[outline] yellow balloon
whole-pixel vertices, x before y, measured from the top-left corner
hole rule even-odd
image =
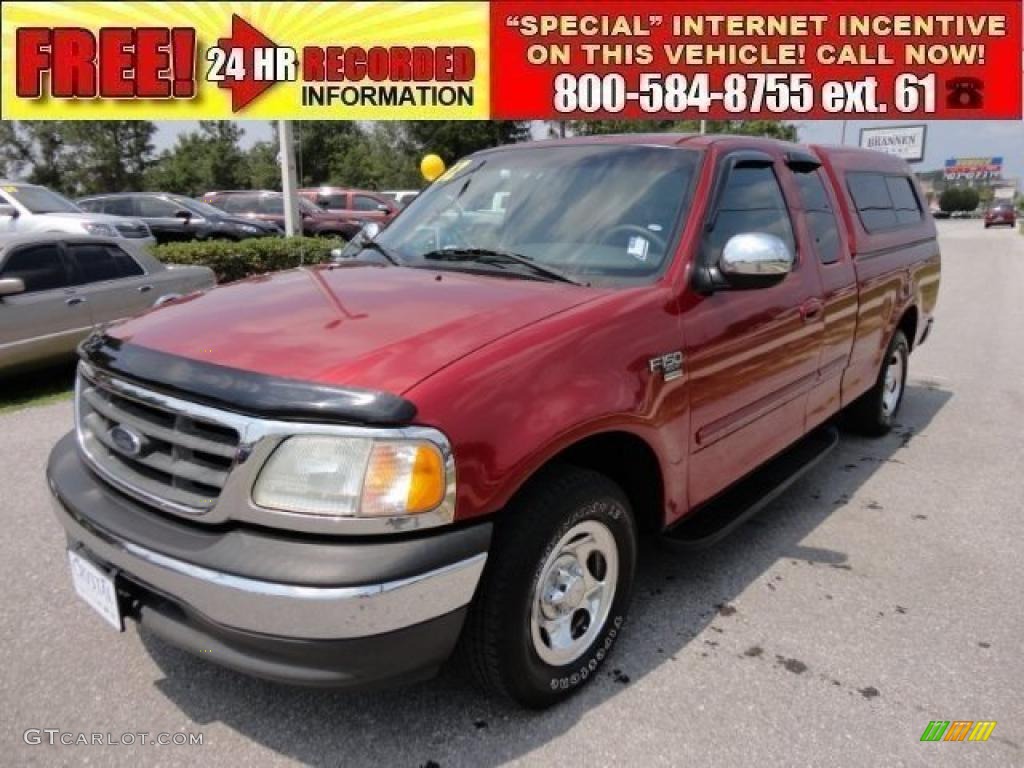
[[[445,163],[437,154],[428,154],[421,159],[420,168],[423,177],[428,181],[433,181],[445,172]]]

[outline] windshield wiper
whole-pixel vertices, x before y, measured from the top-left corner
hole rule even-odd
[[[450,261],[475,261],[498,264],[503,262],[520,264],[531,269],[540,275],[556,280],[579,286],[589,286],[589,283],[581,281],[553,267],[541,264],[529,256],[507,251],[475,247],[455,247],[435,250],[423,254],[421,258],[427,260]]]

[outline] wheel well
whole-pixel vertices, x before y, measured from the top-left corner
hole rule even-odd
[[[637,525],[642,532],[655,532],[663,527],[664,488],[662,475],[658,460],[653,450],[643,439],[625,432],[610,432],[589,437],[565,449],[553,458],[550,463],[563,463],[594,470],[604,475],[619,485],[628,497],[636,518]]]
[[[902,331],[907,338],[909,346],[912,349],[916,340],[916,335],[918,324],[918,311],[916,307],[912,306],[904,312],[897,328]]]

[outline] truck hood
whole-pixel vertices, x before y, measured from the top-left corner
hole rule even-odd
[[[441,368],[509,333],[602,295],[603,291],[566,284],[426,269],[354,264],[342,266],[305,268],[248,279],[181,300],[108,329],[108,335],[133,345],[226,367],[328,385],[361,387],[401,394]]]

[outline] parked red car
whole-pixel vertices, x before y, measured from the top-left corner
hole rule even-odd
[[[201,196],[201,201],[214,206],[232,215],[275,224],[283,230],[285,221],[283,195],[279,192],[264,190],[210,191]],[[354,237],[368,220],[353,217],[341,212],[326,211],[300,197],[299,202],[302,234],[310,236],[339,237],[347,239]]]
[[[343,214],[354,219],[378,222],[383,225],[395,217],[400,210],[394,201],[381,194],[369,191],[328,186],[305,188],[298,190],[300,196],[324,210]]]
[[[835,417],[870,435],[890,430],[904,394],[910,353],[928,338],[938,295],[941,261],[935,231],[909,167],[896,157],[856,149],[800,146],[764,138],[660,135],[577,139],[503,147],[472,155],[372,240],[361,234],[341,262],[238,282],[110,328],[81,347],[76,430],[56,445],[47,468],[58,516],[68,536],[76,589],[116,628],[126,616],[211,661],[270,679],[317,685],[356,686],[423,678],[459,648],[480,683],[529,707],[551,706],[596,676],[625,630],[642,531],[684,548],[706,545],[732,530],[836,444]]]
[[[1016,224],[1016,212],[1012,203],[1005,202],[995,204],[989,207],[985,213],[984,222],[986,229],[998,225],[1009,225],[1012,229]]]

